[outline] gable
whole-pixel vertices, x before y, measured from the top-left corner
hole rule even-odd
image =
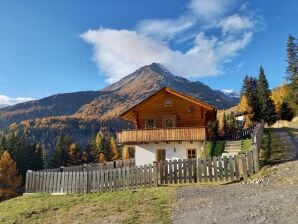
[[[150,96],[138,104],[134,106],[119,116],[120,118],[134,123],[138,123],[138,114],[147,111],[149,115],[153,111],[157,112],[161,109],[161,114],[163,110],[171,111],[171,107],[177,109],[177,104],[181,108],[188,110],[193,109],[189,107],[203,108],[202,110],[210,112],[214,112],[215,108],[214,107],[196,99],[192,97],[183,94],[167,87],[165,87],[160,90],[154,94]],[[165,104],[165,100],[173,101],[172,102],[173,105],[168,108]]]

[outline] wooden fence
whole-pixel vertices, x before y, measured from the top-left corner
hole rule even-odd
[[[27,171],[25,188],[27,192],[64,193],[89,193],[118,190],[123,189],[132,188],[149,187],[161,185],[184,183],[210,182],[227,181],[236,181],[245,180],[250,177],[255,173],[259,171],[259,152],[261,144],[264,124],[257,124],[251,136],[253,144],[252,149],[245,153],[232,156],[197,158],[199,159],[168,160],[157,163],[141,166],[123,166],[111,169],[85,169],[81,170],[37,171]]]
[[[256,125],[252,125],[251,127],[241,130],[239,130],[235,133],[230,135],[226,135],[215,137],[217,138],[212,138],[213,140],[220,141],[233,141],[240,140],[248,138],[252,137],[251,136],[251,134],[256,128],[257,123]]]
[[[80,172],[80,171],[59,172],[33,171],[28,171],[26,175],[26,183],[25,188],[26,192],[58,193],[63,193],[67,194],[72,193],[93,193],[98,192],[120,190],[118,189],[149,187],[157,186],[157,169],[156,164],[153,164],[136,167],[126,167],[104,170],[93,170]]]
[[[105,170],[118,168],[135,166],[135,159],[128,159],[126,160],[118,160],[101,163],[97,163],[85,164],[76,166],[72,166],[66,167],[62,166],[58,168],[47,169],[39,170],[39,172],[81,172],[95,170]]]

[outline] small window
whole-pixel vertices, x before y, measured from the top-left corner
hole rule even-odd
[[[172,106],[172,100],[170,99],[165,99],[164,101],[164,105],[165,107],[168,106]]]
[[[146,118],[145,121],[145,128],[148,129],[152,129],[156,127],[155,124],[155,118]]]
[[[196,158],[196,149],[187,149],[187,159],[191,159]]]
[[[166,160],[166,150],[164,149],[157,149],[156,152],[156,160],[157,162]]]

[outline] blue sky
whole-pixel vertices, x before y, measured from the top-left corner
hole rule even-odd
[[[161,62],[174,74],[201,81],[215,89],[229,89],[240,90],[244,74],[257,75],[260,64],[264,67],[271,87],[279,86],[283,80],[286,63],[285,47],[288,33],[298,37],[298,2],[294,0],[256,0],[252,1],[232,0],[143,0],[110,0],[92,1],[64,0],[32,1],[0,0],[0,103],[12,103],[24,101],[28,98],[41,98],[52,94],[88,90],[99,90],[110,83],[132,72],[140,66],[154,62]]]

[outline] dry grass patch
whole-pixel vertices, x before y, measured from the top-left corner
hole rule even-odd
[[[0,223],[20,223],[24,224],[28,223],[53,223],[58,224],[63,223],[70,223],[74,224],[79,223],[171,223],[168,207],[174,197],[175,191],[173,187],[159,187],[155,188],[134,190],[128,190],[95,194],[79,195],[53,196],[46,194],[38,194],[19,197],[0,203]]]

